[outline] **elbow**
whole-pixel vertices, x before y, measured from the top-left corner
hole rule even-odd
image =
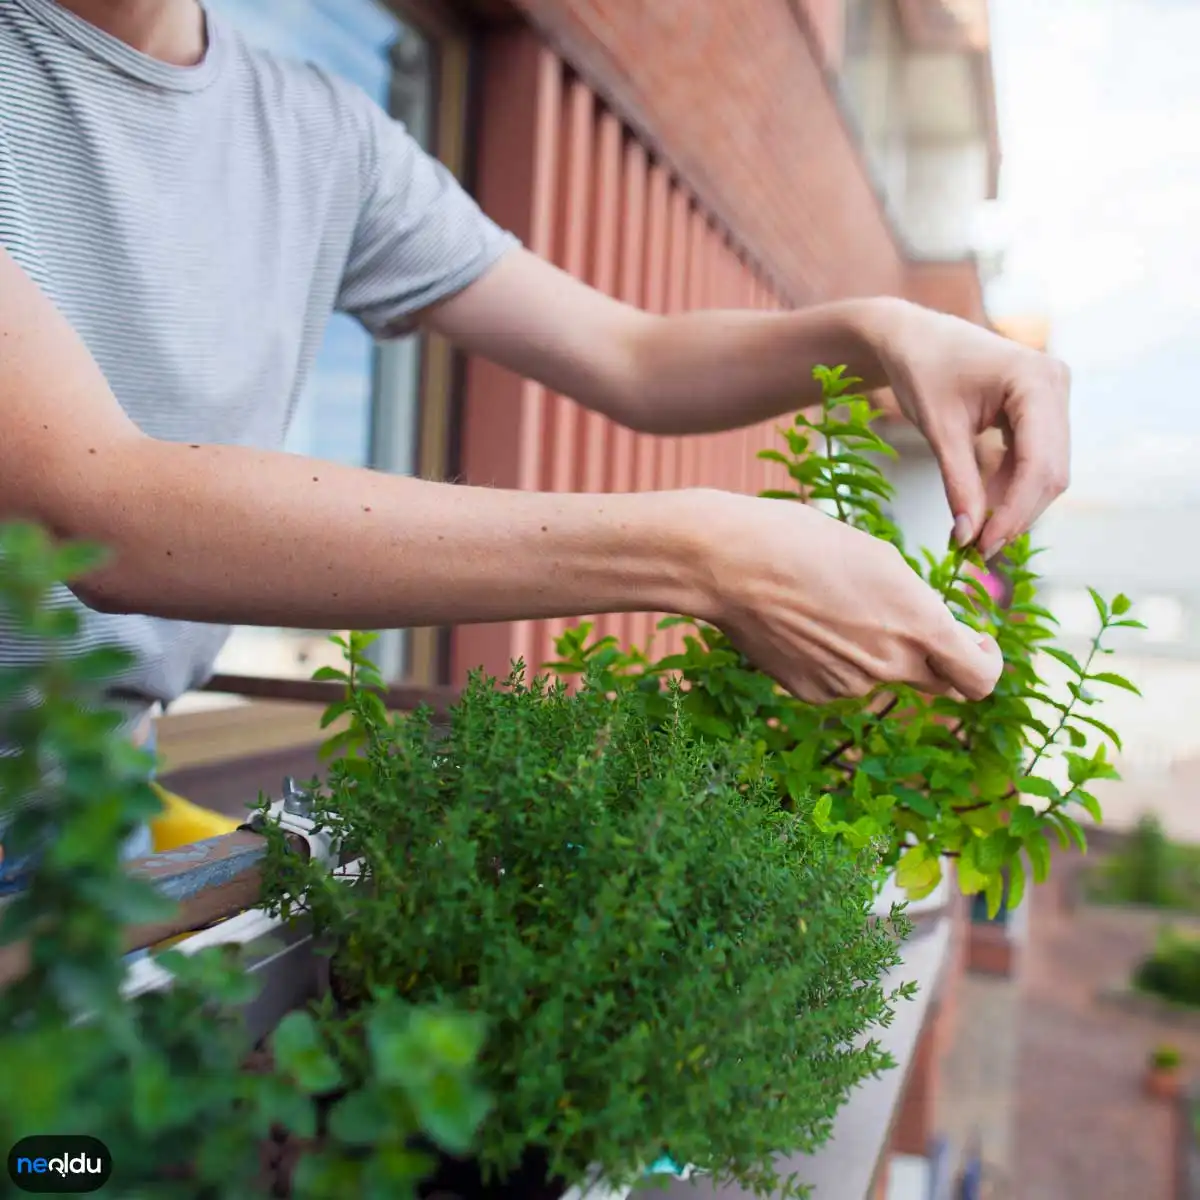
[[[661,371],[657,365],[659,336],[666,324],[666,318],[657,314],[637,312],[624,337],[616,340],[621,349],[614,353],[614,359],[609,375],[603,409],[608,416],[633,432],[649,435],[668,435],[675,431],[664,406],[657,401],[661,380]]]

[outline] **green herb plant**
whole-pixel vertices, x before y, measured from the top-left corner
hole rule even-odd
[[[1119,734],[1095,715],[1099,692],[1106,688],[1138,689],[1125,678],[1100,668],[1110,630],[1140,627],[1123,595],[1109,602],[1092,590],[1098,624],[1083,662],[1054,642],[1054,616],[1037,603],[1034,551],[1027,534],[1007,547],[1005,569],[1012,592],[1011,605],[999,607],[977,577],[986,568],[974,548],[911,554],[885,506],[894,492],[881,463],[896,452],[872,427],[877,414],[843,368],[815,368],[824,398],[818,415],[802,412],[782,432],[784,448],[758,454],[785,467],[792,487],[762,494],[782,501],[819,503],[837,519],[895,546],[915,572],[943,597],[960,621],[997,638],[1006,668],[992,696],[979,703],[923,695],[909,687],[890,688],[865,698],[812,706],[788,695],[749,663],[716,627],[673,616],[659,627],[689,626],[683,652],[654,659],[649,648],[622,648],[613,637],[594,639],[589,622],[567,631],[556,641],[558,660],[547,666],[566,677],[592,670],[608,689],[633,688],[661,720],[670,710],[667,680],[681,677],[688,689],[682,703],[694,726],[714,744],[744,742],[756,747],[760,766],[787,804],[811,807],[818,827],[855,848],[885,840],[885,859],[912,900],[929,895],[942,880],[944,858],[956,859],[958,881],[965,894],[985,894],[990,914],[998,912],[1008,875],[1010,908],[1021,904],[1028,868],[1038,883],[1047,877],[1051,857],[1047,836],[1084,850],[1087,841],[1076,815],[1082,810],[1101,820],[1092,781],[1117,778],[1106,746],[1120,747]],[[1066,696],[1053,696],[1038,672],[1038,654],[1054,658],[1067,669]],[[1066,786],[1051,778],[1065,767]]]
[[[358,1015],[351,1032],[305,1011],[288,1014],[270,1038],[271,1064],[257,1073],[243,1069],[250,1051],[238,1012],[259,990],[236,953],[219,947],[189,956],[174,950],[156,960],[172,977],[171,987],[131,997],[124,994],[123,927],[169,916],[174,905],[121,866],[121,847],[159,807],[148,781],[154,760],[131,746],[120,730],[120,716],[104,707],[103,688],[132,665],[129,654],[114,648],[72,653],[79,617],[53,600],[57,586],[99,566],[104,556],[91,545],[56,545],[37,526],[0,524],[0,621],[38,651],[34,665],[0,671],[0,835],[9,862],[39,852],[26,888],[0,906],[0,958],[27,948],[28,971],[0,991],[0,1146],[34,1134],[80,1134],[99,1138],[110,1150],[115,1168],[105,1194],[217,1198],[262,1195],[261,1146],[273,1129],[316,1140],[295,1171],[293,1195],[325,1200],[347,1197],[409,1197],[434,1159],[411,1148],[415,1133],[454,1152],[466,1152],[486,1105],[472,1073],[482,1034],[477,1018],[436,1007],[418,1009],[383,993]]]
[[[575,692],[515,673],[503,684],[475,674],[442,728],[426,714],[390,716],[377,692],[381,682],[369,656],[370,635],[354,634],[342,643],[348,665],[318,674],[345,684],[345,697],[325,717],[346,722],[329,747],[332,762],[314,814],[355,867],[338,875],[290,853],[276,829],[268,861],[268,896],[284,916],[306,913],[332,953],[331,971],[344,1022],[381,990],[415,1004],[452,1003],[487,1022],[480,1076],[496,1103],[481,1125],[476,1155],[484,1179],[498,1181],[539,1162],[543,1179],[574,1186],[600,1171],[613,1186],[631,1182],[664,1155],[768,1195],[801,1195],[802,1179],[777,1180],[778,1154],[809,1152],[823,1141],[850,1089],[892,1062],[870,1035],[913,990],[887,984],[905,918],[872,919],[879,859],[872,847],[849,852],[815,830],[807,801],[786,810],[765,779],[748,776],[745,746],[698,737],[682,693],[668,688],[656,717],[627,689],[612,699],[593,672]]]
[[[1157,908],[1195,911],[1200,908],[1200,847],[1174,843],[1168,837],[1159,819],[1154,814],[1145,814],[1139,819],[1135,828],[1111,855],[1097,864],[1086,880],[1089,898],[1100,903],[1137,905]]]
[[[1154,1069],[1162,1071],[1171,1071],[1176,1070],[1182,1065],[1183,1059],[1181,1052],[1174,1046],[1166,1044],[1160,1044],[1153,1049],[1150,1056],[1150,1064]]]
[[[1200,1007],[1200,937],[1168,927],[1160,932],[1153,950],[1139,965],[1134,974],[1133,983],[1135,989],[1152,994],[1172,1003],[1192,1008]]]

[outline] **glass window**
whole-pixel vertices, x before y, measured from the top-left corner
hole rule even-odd
[[[286,451],[404,474],[415,474],[421,339],[376,344],[354,319],[337,313],[332,318],[286,439]],[[433,97],[432,49],[425,37],[377,0],[274,0],[269,6],[249,0],[205,0],[210,10],[233,25],[252,43],[287,57],[309,61],[354,82],[405,124],[418,143],[429,146]],[[306,680],[317,666],[337,659],[326,632],[242,627],[234,632],[217,662],[218,673]],[[406,672],[407,639],[403,631],[388,631],[377,644],[380,664],[388,678],[400,679]]]

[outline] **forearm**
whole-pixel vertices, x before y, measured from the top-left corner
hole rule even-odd
[[[450,338],[463,349],[483,356],[635,429],[662,434],[704,433],[756,423],[819,401],[820,395],[811,375],[814,365],[845,365],[871,389],[886,382],[875,348],[914,306],[897,299],[850,300],[780,314],[746,310],[702,311],[666,316],[652,315],[604,295],[534,255],[518,250],[508,255],[479,281],[425,315],[424,324]]]
[[[820,389],[811,377],[814,365],[844,365],[870,389],[887,383],[872,345],[890,310],[904,301],[860,300],[830,303],[790,312],[700,311],[664,317],[644,327],[638,339],[635,374],[638,384],[631,392],[626,422],[639,429],[662,434],[705,433],[764,421],[820,401]]]
[[[134,611],[176,619],[290,626],[379,628],[577,615],[608,611],[693,611],[698,605],[694,547],[688,547],[687,495],[600,496],[535,494],[438,484],[235,447],[178,445],[137,438],[107,449],[59,477],[73,481],[44,500],[59,531],[104,542],[115,550],[111,564],[84,582],[80,595],[105,611]]]

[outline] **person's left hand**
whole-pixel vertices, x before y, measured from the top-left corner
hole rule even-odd
[[[903,302],[882,305],[868,337],[903,413],[923,432],[939,462],[954,522],[954,538],[960,545],[976,544],[987,559],[1029,528],[1069,483],[1069,370],[1061,361],[961,319]],[[974,448],[977,436],[992,428],[1000,428],[1005,440],[1004,455],[985,484]]]

